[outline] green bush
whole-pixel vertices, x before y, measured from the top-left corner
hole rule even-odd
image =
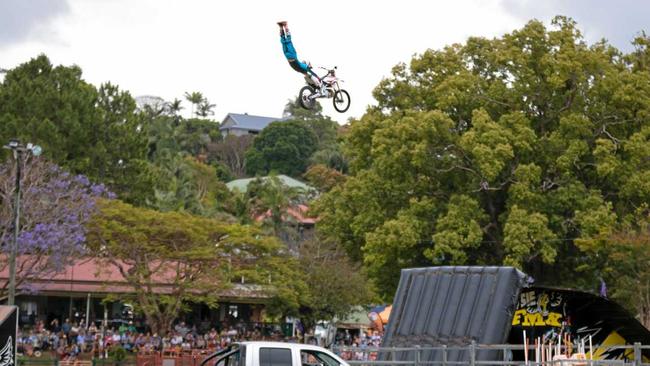
[[[127,352],[121,345],[117,344],[112,347],[110,353],[110,357],[112,357],[117,363],[121,362],[125,360],[127,356]]]

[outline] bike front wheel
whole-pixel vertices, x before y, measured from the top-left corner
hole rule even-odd
[[[351,101],[349,94],[346,90],[340,90],[335,93],[333,100],[333,103],[334,107],[339,113],[343,113],[347,111],[349,109]]]
[[[315,89],[308,85],[301,88],[301,89],[299,93],[299,100],[300,104],[304,109],[308,109],[309,110],[313,109],[316,103],[316,102],[315,98],[310,98],[314,93],[315,95]]]

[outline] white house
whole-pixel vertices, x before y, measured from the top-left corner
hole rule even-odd
[[[240,136],[250,134],[257,134],[271,123],[271,122],[284,120],[283,118],[279,118],[259,116],[244,114],[228,113],[222,123],[220,129],[223,136],[230,135]]]

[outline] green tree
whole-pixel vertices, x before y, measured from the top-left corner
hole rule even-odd
[[[338,123],[334,121],[329,117],[322,114],[322,108],[319,103],[314,109],[307,110],[301,107],[299,103],[298,97],[292,101],[290,100],[285,106],[283,117],[287,119],[302,121],[312,130],[316,137],[319,150],[335,143],[337,138],[337,130],[339,127]]]
[[[182,106],[182,102],[180,99],[176,98],[171,102],[167,103],[166,108],[171,115],[177,115],[184,107]]]
[[[317,164],[309,167],[305,174],[303,175],[307,181],[321,192],[325,192],[329,191],[336,186],[343,184],[345,182],[346,176],[337,170],[330,168],[323,164]]]
[[[286,185],[274,174],[264,179],[258,178],[250,183],[246,194],[249,198],[251,212],[255,217],[264,216],[268,216],[263,222],[268,224],[276,236],[288,239],[292,236],[291,218],[287,213],[287,209],[299,203],[303,200],[306,193],[303,189],[296,187],[290,187]]]
[[[294,309],[300,298],[296,289],[305,288],[299,276],[295,274],[296,261],[281,254],[283,246],[275,240],[261,235],[256,229],[235,224],[225,224],[219,221],[174,212],[162,213],[157,211],[134,207],[117,201],[100,201],[101,209],[88,226],[88,247],[100,254],[100,259],[117,268],[124,279],[135,291],[130,295],[122,295],[121,300],[133,299],[155,333],[165,334],[182,311],[186,309],[188,303],[202,303],[212,307],[217,305],[219,293],[232,288],[232,280],[246,278],[247,283],[259,284],[250,290],[271,297],[276,304],[283,304],[284,309]]]
[[[168,154],[182,153],[206,160],[208,156],[208,146],[222,140],[219,126],[216,122],[204,119],[184,119],[173,116],[146,116],[148,128],[148,156],[151,161],[156,163],[157,159],[163,158]]]
[[[176,154],[161,162],[158,168],[158,176],[160,177],[151,206],[162,211],[180,211],[207,217],[223,217],[222,213],[231,200],[231,193],[223,182],[219,181],[214,167],[205,164],[192,157]]]
[[[176,98],[171,102],[166,103],[166,104],[165,108],[168,114],[174,118],[174,125],[177,126],[180,122],[182,118],[180,116],[180,111],[185,108],[182,106],[182,102],[180,99]]]
[[[206,164],[209,160],[208,147],[222,140],[218,128],[218,124],[212,121],[203,119],[184,119],[177,116],[163,115],[157,116],[144,114],[144,118],[148,126],[148,158],[154,168],[152,174],[156,179],[153,184],[155,195],[148,201],[151,206],[164,211],[176,210],[189,212],[193,214],[210,217],[222,215],[222,211],[230,199],[230,194],[224,184],[219,180],[220,176],[216,170],[222,167],[215,161],[210,165]]]
[[[348,174],[348,162],[339,143],[335,143],[313,153],[309,160],[311,165],[322,165],[327,167],[327,168],[335,170],[342,174]]]
[[[577,244],[581,250],[589,255],[589,259],[599,271],[600,278],[605,281],[609,290],[609,296],[626,307],[634,314],[645,327],[650,326],[650,263],[650,210],[646,202],[638,207],[635,219],[613,225],[614,216],[602,209],[599,215],[591,215],[591,221],[587,228],[591,233],[590,238],[576,240]],[[590,266],[584,266],[578,270],[591,270]]]
[[[214,111],[213,110],[216,106],[216,104],[211,104],[205,97],[198,105],[197,111],[196,112],[197,116],[204,117],[202,118],[206,118],[209,116],[214,115]]]
[[[246,161],[245,156],[246,152],[251,146],[254,139],[254,135],[246,135],[240,136],[230,135],[226,135],[224,139],[212,143],[207,146],[209,161],[224,164],[235,177],[240,178],[245,177],[246,173]]]
[[[316,109],[306,110],[300,106],[298,99],[296,99],[287,103],[284,112],[284,117],[288,119],[303,121],[309,127],[316,137],[317,144],[316,149],[310,158],[310,164],[324,164],[331,168],[336,169],[342,172],[347,172],[347,162],[341,150],[338,132],[340,128],[339,124],[326,116],[322,115],[322,108],[319,104]]]
[[[188,119],[182,121],[174,131],[173,138],[180,150],[193,156],[197,156],[201,155],[207,158],[208,148],[209,144],[221,141],[222,137],[220,132],[218,123],[204,119]]]
[[[204,99],[204,95],[200,92],[196,92],[188,93],[190,92],[185,92],[184,96],[186,100],[192,104],[191,114],[191,118],[195,116],[195,112],[200,104]]]
[[[303,120],[318,119],[325,118],[322,113],[322,108],[321,104],[317,101],[313,109],[305,109],[300,105],[299,96],[297,96],[293,99],[289,99],[285,105],[283,112],[283,118],[297,120]]]
[[[318,321],[331,320],[335,317],[343,318],[349,314],[355,306],[365,306],[371,303],[375,296],[369,285],[366,277],[357,264],[353,263],[348,257],[344,250],[338,248],[334,243],[315,237],[302,243],[299,250],[299,259],[300,267],[304,274],[305,281],[311,295],[304,298],[301,302],[298,315],[305,326],[309,328],[314,326]]]
[[[574,241],[592,236],[591,224],[607,227],[635,216],[638,203],[650,201],[650,162],[647,158],[650,133],[650,73],[639,67],[647,55],[647,43],[637,40],[637,50],[627,56],[603,41],[589,46],[571,18],[555,17],[549,30],[540,21],[532,21],[522,28],[497,39],[470,38],[464,43],[418,54],[408,64],[394,66],[392,76],[382,81],[374,91],[379,106],[371,108],[360,120],[352,121],[345,140],[345,152],[350,161],[351,177],[322,197],[317,206],[320,230],[343,245],[352,257],[362,261],[384,296],[392,295],[403,267],[442,264],[512,264],[524,270],[541,283],[592,288],[600,269],[588,260]]]
[[[89,165],[81,171],[90,177],[106,184],[114,190],[123,201],[138,205],[144,205],[153,195],[153,188],[155,180],[152,167],[147,160],[147,127],[141,115],[136,113],[136,106],[135,102],[128,92],[121,91],[118,87],[108,82],[99,87],[97,104],[99,115],[95,125],[91,127],[88,153],[89,157],[84,161]]]
[[[151,176],[146,158],[147,149],[146,144],[147,135],[146,126],[135,112],[136,106],[132,96],[109,83],[103,84],[98,90],[82,79],[82,70],[76,66],[53,66],[44,54],[8,71],[0,87],[0,140],[5,141],[15,137],[43,145],[44,156],[75,174],[84,174],[92,180],[108,184],[114,192],[127,201],[141,205],[153,194]]]
[[[309,127],[302,121],[291,120],[271,123],[256,137],[251,148],[246,153],[246,169],[250,175],[265,175],[272,171],[282,174],[297,176],[303,173],[307,167],[308,160],[315,150],[317,142],[315,135]]]

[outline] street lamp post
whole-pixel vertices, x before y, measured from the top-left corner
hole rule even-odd
[[[16,163],[15,194],[14,211],[14,234],[10,249],[9,260],[9,272],[8,305],[15,305],[16,275],[17,244],[20,227],[20,197],[21,163],[21,156],[23,152],[30,152],[35,156],[39,156],[42,150],[40,146],[29,143],[26,146],[21,144],[19,140],[13,139],[3,148],[12,150],[14,159]]]

